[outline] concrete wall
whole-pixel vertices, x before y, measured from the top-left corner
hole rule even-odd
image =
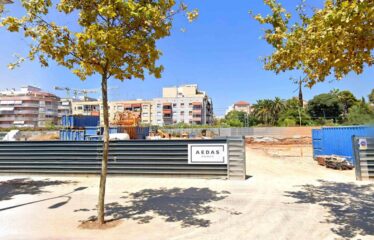
[[[311,137],[312,129],[321,128],[317,126],[313,127],[264,127],[242,128],[206,128],[207,132],[212,132],[216,136],[264,136],[280,138],[305,137]],[[195,135],[199,135],[204,128],[192,128],[190,129],[164,129],[165,132],[177,134],[186,133]]]

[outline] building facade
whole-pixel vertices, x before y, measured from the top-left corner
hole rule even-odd
[[[139,99],[138,100],[116,101],[112,101],[108,102],[108,106],[109,120],[110,124],[114,125],[115,123],[116,114],[119,113],[128,111],[134,114],[139,116],[142,124],[147,124],[145,125],[151,124],[152,120],[152,116],[151,111],[152,101],[148,101]],[[101,101],[72,101],[72,115],[83,115],[100,116],[100,121],[103,125],[103,107]]]
[[[251,106],[249,102],[243,101],[239,101],[235,103],[234,102],[233,109],[233,110],[245,112],[245,113],[250,114],[251,112]]]
[[[31,86],[26,86],[17,91],[14,89],[10,90],[0,91],[0,128],[21,127],[45,127],[51,124],[58,124],[58,107],[60,98],[53,94],[45,92],[39,88]]]
[[[196,84],[186,85],[178,87],[171,87],[163,88],[163,94],[162,98],[157,98],[153,99],[152,113],[153,115],[152,120],[152,124],[161,126],[182,123],[195,125],[212,124],[213,122],[213,105],[212,101],[205,92],[199,90]]]
[[[181,123],[202,125],[203,124],[213,124],[213,107],[212,100],[208,97],[206,93],[199,90],[196,84],[192,85],[186,85],[178,87],[171,87],[163,88],[163,93],[161,98],[155,98],[152,100],[144,100],[140,99],[136,100],[116,101],[112,101],[108,103],[109,111],[109,120],[111,124],[115,124],[116,112],[122,112],[129,111],[136,115],[139,115],[141,124],[146,125],[158,125],[160,126]],[[100,101],[72,101],[72,115],[101,115],[101,123],[103,122],[102,105]]]
[[[71,115],[72,113],[72,103],[73,99],[69,98],[61,98],[58,104],[58,118],[60,119],[65,115]]]
[[[250,103],[245,101],[239,101],[230,106],[228,108],[226,111],[225,115],[226,115],[231,111],[239,111],[244,112],[248,114],[250,114],[252,112],[252,108]]]
[[[116,125],[118,119],[116,117],[118,113],[132,113],[128,116],[135,117],[142,125],[157,125],[161,126],[182,123],[197,125],[209,124],[213,124],[213,106],[212,101],[205,92],[199,90],[196,84],[173,87],[169,87],[163,88],[162,97],[149,100],[141,100],[143,99],[120,101],[111,101],[108,103],[109,111],[109,121],[111,125]],[[83,115],[100,116],[101,124],[103,124],[103,114],[101,101],[94,99],[84,99],[60,98],[50,93],[45,92],[38,88],[30,86],[23,87],[18,91],[12,90],[0,91],[0,128],[19,127],[45,127],[49,124],[59,124],[60,120],[63,115]]]

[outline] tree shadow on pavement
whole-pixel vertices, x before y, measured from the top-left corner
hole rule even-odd
[[[33,180],[29,178],[16,178],[18,179],[13,179],[6,181],[0,181],[0,201],[8,200],[12,199],[15,195],[25,194],[34,195],[49,192],[43,189],[49,186],[54,186],[63,184],[67,184],[75,183],[77,182],[72,181],[48,180],[50,179],[37,180]]]
[[[319,180],[319,185],[313,185],[309,184],[300,186],[302,189],[299,191],[292,191],[286,192],[286,196],[297,199],[296,203],[305,204],[317,204],[327,209],[330,215],[326,218],[326,223],[331,223],[336,225],[330,230],[345,239],[350,239],[358,235],[366,236],[369,235],[374,235],[374,184],[357,185],[353,183],[344,183]]]
[[[198,216],[211,213],[218,209],[208,205],[209,203],[225,199],[230,193],[226,191],[219,192],[210,190],[209,188],[186,188],[188,189],[176,188],[169,189],[163,188],[159,189],[146,189],[133,193],[123,192],[127,194],[121,198],[127,201],[123,205],[117,202],[109,203],[105,205],[106,213],[106,217],[111,220],[130,219],[134,220],[141,224],[148,223],[157,215],[162,217],[167,222],[180,222],[182,227],[196,226],[199,227],[208,227],[211,221]],[[231,214],[236,215],[241,213],[227,209],[223,209]],[[90,211],[87,209],[79,209],[74,212],[83,211]],[[95,220],[96,216],[92,216],[88,220]]]

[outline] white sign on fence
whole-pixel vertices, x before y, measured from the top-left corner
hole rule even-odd
[[[359,150],[367,150],[368,144],[367,145],[367,140],[365,139],[359,139]]]
[[[227,164],[228,159],[227,150],[227,144],[188,144],[188,164]]]

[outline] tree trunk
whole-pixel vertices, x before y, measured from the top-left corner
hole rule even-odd
[[[102,94],[103,116],[104,123],[103,144],[103,149],[102,164],[100,180],[99,194],[98,205],[98,221],[101,225],[105,223],[104,219],[104,215],[105,209],[104,210],[105,191],[107,172],[108,155],[109,147],[109,125],[108,110],[107,87],[107,78],[106,74],[103,74],[102,77],[101,85],[102,89]]]

